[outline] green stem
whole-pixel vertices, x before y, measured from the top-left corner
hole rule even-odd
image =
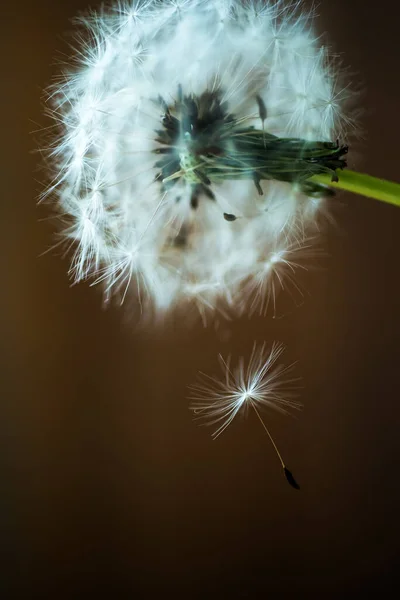
[[[344,190],[395,205],[400,207],[400,184],[381,179],[346,169],[342,171],[337,170],[336,173],[339,178],[339,182],[332,182],[330,174],[320,174],[312,176],[310,180],[330,187]]]

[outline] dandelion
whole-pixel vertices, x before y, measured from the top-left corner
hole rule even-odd
[[[266,352],[266,343],[260,346],[254,344],[250,359],[246,367],[242,356],[236,367],[232,369],[230,364],[231,360],[230,355],[226,360],[219,354],[220,365],[224,375],[223,379],[200,373],[198,382],[190,386],[190,392],[191,408],[196,416],[209,425],[217,425],[217,429],[213,432],[212,436],[215,440],[232,422],[239,413],[246,413],[249,409],[253,409],[269,438],[281,463],[285,476],[290,484],[297,489],[300,488],[287,468],[273,439],[260,414],[260,409],[269,408],[287,415],[292,408],[300,408],[300,404],[293,399],[294,395],[293,386],[295,380],[284,379],[294,365],[287,367],[281,364],[277,364],[284,350],[284,345],[274,342],[270,351]]]
[[[123,301],[128,294],[138,298],[144,314],[160,315],[189,301],[198,307],[203,319],[224,305],[234,312],[243,312],[250,278],[261,295],[260,306],[271,296],[268,268],[263,283],[260,265],[278,253],[292,253],[294,238],[299,252],[316,225],[319,208],[336,186],[397,203],[397,187],[344,171],[347,146],[340,142],[354,124],[343,108],[351,92],[343,85],[326,48],[321,47],[310,23],[311,14],[301,11],[301,5],[247,0],[121,0],[112,8],[80,17],[74,66],[64,68],[61,76],[50,90],[46,108],[60,130],[48,148],[54,176],[43,197],[55,197],[65,220],[64,238],[75,247],[70,273],[75,281],[89,278],[104,285],[107,300],[116,295]]]

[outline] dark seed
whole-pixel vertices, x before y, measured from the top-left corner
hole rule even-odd
[[[254,173],[253,176],[253,180],[254,182],[259,195],[263,195],[263,190],[260,184],[260,179],[257,173]]]
[[[215,200],[215,196],[211,189],[205,185],[201,184],[200,183],[201,190],[204,195],[211,200]]]
[[[234,214],[226,213],[223,214],[225,220],[231,222],[236,220],[237,218]]]
[[[300,486],[299,485],[294,478],[291,472],[285,467],[284,468],[284,473],[287,480],[290,485],[295,489],[300,490]]]
[[[195,210],[196,209],[198,208],[199,200],[199,193],[198,186],[195,186],[193,190],[192,191],[190,199],[190,204],[191,208]]]
[[[267,117],[267,110],[264,102],[262,98],[258,95],[257,94],[256,98],[259,110],[259,115],[262,122],[264,122]]]
[[[152,153],[157,154],[170,154],[174,152],[174,149],[169,147],[164,148],[164,147],[162,148],[157,148],[152,150]]]
[[[210,179],[201,171],[197,169],[193,169],[193,173],[200,179],[202,183],[206,185],[210,185],[211,183]]]

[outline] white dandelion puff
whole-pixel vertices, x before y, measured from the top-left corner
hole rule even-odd
[[[278,362],[284,350],[284,345],[275,342],[268,353],[265,342],[258,347],[255,342],[247,367],[242,356],[235,368],[231,366],[231,356],[226,359],[219,355],[220,364],[223,374],[223,379],[200,373],[198,382],[189,386],[190,407],[197,419],[201,419],[205,424],[217,426],[212,434],[213,440],[221,435],[233,421],[238,414],[247,412],[251,408],[256,414],[268,436],[276,452],[289,483],[296,487],[293,477],[288,470],[274,441],[260,414],[260,410],[271,409],[284,414],[289,414],[291,409],[299,409],[302,405],[295,400],[295,379],[287,377],[294,365],[286,366]]]
[[[310,263],[315,269],[315,258],[323,255],[322,251],[316,244],[314,237],[308,239],[280,240],[274,244],[265,244],[265,251],[253,265],[248,277],[243,286],[242,293],[242,310],[251,316],[254,314],[265,315],[271,305],[274,317],[277,315],[277,299],[280,293],[285,290],[291,295],[297,306],[296,296],[300,297],[301,301],[304,295],[301,287],[296,278],[297,270],[307,271],[310,267]]]
[[[119,0],[112,9],[92,12],[77,21],[85,30],[78,33],[73,67],[65,69],[50,91],[46,109],[61,130],[48,149],[54,174],[45,196],[55,197],[62,213],[71,217],[64,236],[76,242],[70,274],[76,281],[88,278],[104,284],[107,298],[113,294],[137,297],[144,311],[161,314],[188,302],[189,297],[202,315],[225,309],[242,312],[244,283],[254,276],[254,285],[267,300],[273,293],[268,272],[260,285],[260,266],[275,246],[292,255],[292,241],[296,236],[299,253],[318,217],[314,199],[330,195],[327,186],[307,181],[314,174],[334,174],[344,166],[345,147],[332,142],[352,123],[342,109],[350,91],[341,88],[328,53],[314,33],[309,13],[302,12],[300,4],[246,0]]]

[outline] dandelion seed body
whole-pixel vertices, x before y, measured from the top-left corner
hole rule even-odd
[[[315,210],[309,210],[314,200],[330,194],[326,186],[307,181],[312,174],[328,174],[334,178],[337,169],[343,168],[346,148],[330,141],[350,122],[342,113],[342,104],[349,91],[341,91],[326,50],[320,47],[309,23],[309,15],[278,2],[226,0],[134,0],[119,3],[110,11],[94,12],[79,20],[87,32],[78,36],[77,69],[66,71],[49,92],[49,113],[63,129],[49,150],[55,176],[45,195],[55,195],[67,222],[65,237],[77,243],[70,274],[77,281],[88,278],[104,284],[107,299],[117,294],[122,301],[128,293],[138,296],[144,311],[160,315],[188,301],[188,286],[202,290],[207,286],[207,310],[202,300],[193,295],[193,304],[201,307],[202,316],[228,306],[232,311],[243,312],[248,282],[260,262],[297,238],[299,249],[304,245],[297,232],[315,228]],[[271,294],[268,284],[259,287],[266,298]],[[221,286],[210,285],[218,276]]]
[[[190,407],[196,418],[200,419],[207,425],[218,425],[212,435],[214,440],[225,431],[239,413],[252,409],[261,423],[271,442],[282,466],[286,478],[290,485],[296,489],[300,489],[292,474],[287,468],[271,434],[261,416],[259,409],[269,408],[287,415],[291,409],[299,409],[301,405],[294,399],[294,379],[285,379],[292,367],[287,367],[277,363],[285,348],[282,344],[274,343],[268,354],[265,343],[260,346],[254,344],[251,357],[246,367],[242,357],[235,368],[231,368],[230,357],[226,360],[219,356],[221,367],[224,375],[223,380],[201,373],[198,383],[191,384],[189,397],[191,401]]]

